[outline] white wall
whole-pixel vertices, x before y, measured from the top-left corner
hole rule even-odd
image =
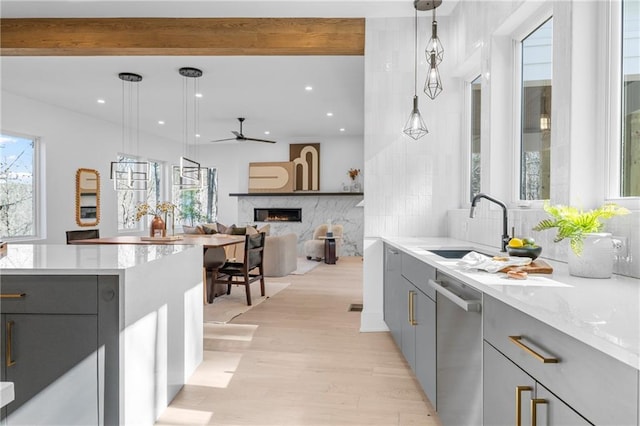
[[[435,101],[429,100],[420,90],[424,80],[424,31],[420,31],[419,48],[421,55],[419,82],[420,110],[431,133],[415,142],[400,133],[409,113],[413,86],[413,22],[408,19],[368,19],[366,25],[365,82],[365,170],[366,174],[365,239],[383,236],[448,236],[500,247],[501,223],[499,212],[483,202],[476,219],[468,219],[468,202],[462,197],[466,146],[463,136],[464,94],[461,76],[475,67],[482,72],[482,191],[503,200],[513,207],[517,204],[517,162],[513,84],[515,76],[511,55],[512,34],[536,24],[535,20],[548,9],[554,13],[554,87],[552,125],[552,202],[578,205],[591,208],[605,201],[604,184],[606,180],[606,124],[603,69],[607,61],[594,61],[593,54],[606,58],[604,2],[483,1],[459,3],[451,16],[438,19],[438,30],[445,49],[445,56],[440,69],[444,90]],[[376,244],[366,244],[364,258],[364,299],[371,302],[363,307],[361,330],[384,329],[382,318],[383,267]],[[640,276],[640,262],[632,260],[640,251],[637,231],[640,227],[640,211],[611,221],[609,227],[614,233],[628,239],[630,253],[616,271],[633,276]],[[540,219],[540,205],[529,210],[511,211],[509,225],[524,233]],[[546,235],[542,240],[550,257],[563,260],[564,246],[552,243]],[[423,16],[419,27],[424,29],[426,24]]]
[[[416,141],[404,135],[402,131],[411,111],[414,92],[414,43],[413,18],[368,19],[366,23],[365,68],[365,207],[365,231],[364,276],[363,299],[369,301],[364,306],[360,330],[372,331],[384,329],[382,298],[383,265],[381,261],[382,248],[367,239],[382,236],[445,236],[447,232],[446,211],[457,206],[461,188],[460,140],[462,113],[460,102],[462,84],[452,78],[451,40],[452,36],[447,19],[438,19],[439,35],[445,46],[445,58],[440,67],[444,91],[434,100],[430,100],[422,91],[426,75],[424,48],[427,41],[424,36],[431,23],[431,14],[419,17],[419,61],[418,86],[419,108],[430,133]]]
[[[101,211],[99,228],[102,235],[117,235],[116,195],[110,179],[110,162],[115,161],[118,152],[122,150],[121,124],[111,123],[11,94],[2,90],[2,131],[15,132],[41,138],[42,150],[41,162],[45,180],[43,212],[45,220],[42,234],[44,243],[64,243],[66,230],[80,229],[75,222],[75,175],[78,168],[98,169],[101,180]],[[157,137],[140,134],[139,153],[153,152],[153,159],[173,162],[179,157],[181,145]]]
[[[80,229],[75,222],[75,173],[78,168],[98,169],[101,179],[101,211],[99,228],[102,236],[117,235],[117,220],[116,195],[110,179],[110,164],[122,149],[122,123],[111,123],[12,94],[3,89],[2,96],[1,127],[3,131],[40,137],[42,146],[42,168],[45,176],[43,210],[45,219],[42,243],[65,243],[65,230]],[[237,197],[228,197],[228,193],[246,193],[248,188],[248,164],[254,161],[289,161],[289,143],[320,142],[320,190],[327,192],[340,192],[341,182],[348,182],[347,170],[351,168],[363,168],[363,142],[361,138],[345,136],[328,141],[312,140],[280,141],[276,144],[256,143],[205,145],[199,149],[199,159],[203,166],[217,167],[220,191],[219,205],[220,221],[229,224],[237,222]],[[182,143],[140,133],[139,153],[155,160],[176,164],[182,152]]]

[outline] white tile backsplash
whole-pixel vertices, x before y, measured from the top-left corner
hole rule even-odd
[[[492,246],[499,250],[502,231],[502,210],[483,207],[481,203],[476,210],[476,218],[469,218],[469,209],[460,209],[450,210],[447,217],[448,225],[448,236],[454,238]],[[566,240],[558,243],[553,241],[556,234],[555,230],[549,230],[538,232],[531,230],[539,221],[548,217],[547,213],[539,209],[510,209],[508,213],[508,231],[510,236],[513,226],[516,236],[527,237],[533,237],[539,245],[544,248],[540,257],[566,262],[569,248]],[[616,236],[623,237],[627,243],[626,256],[618,256],[614,265],[614,272],[626,276],[640,278],[640,212],[635,211],[628,215],[615,217],[605,222],[605,232],[609,232]]]

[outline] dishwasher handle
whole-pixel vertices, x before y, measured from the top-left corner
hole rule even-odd
[[[429,279],[428,282],[431,287],[436,291],[467,312],[481,312],[481,307],[482,303],[481,300],[466,300],[457,295],[448,289],[439,282],[431,279]]]

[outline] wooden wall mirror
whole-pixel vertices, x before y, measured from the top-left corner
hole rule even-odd
[[[89,226],[94,226],[98,225],[100,217],[100,178],[98,170],[80,168],[76,171],[76,221],[77,225],[82,227]]]

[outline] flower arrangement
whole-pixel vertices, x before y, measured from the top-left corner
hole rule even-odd
[[[170,211],[173,215],[174,210],[176,209],[176,205],[166,201],[164,202],[158,203],[153,207],[147,203],[139,203],[136,207],[136,220],[140,220],[143,216],[147,215],[156,216],[164,216],[166,222],[167,215]]]
[[[585,234],[601,232],[603,226],[602,219],[608,219],[615,216],[629,214],[630,211],[613,203],[607,203],[595,209],[586,212],[571,206],[557,205],[552,206],[545,202],[544,209],[552,218],[543,220],[536,225],[533,229],[535,231],[540,231],[553,228],[557,228],[557,234],[553,242],[558,242],[566,238],[569,239],[571,248],[576,255],[581,255],[583,248],[583,242]]]
[[[350,177],[352,181],[356,181],[355,180],[360,173],[360,169],[352,168],[350,169],[349,169],[347,173],[349,177]]]

